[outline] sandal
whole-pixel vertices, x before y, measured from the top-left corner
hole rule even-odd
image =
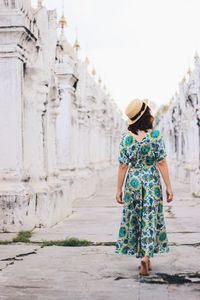
[[[139,274],[145,276],[149,276],[148,267],[149,262],[147,260],[146,262],[142,260],[141,261],[141,265]],[[141,268],[142,266],[144,271],[142,273]]]

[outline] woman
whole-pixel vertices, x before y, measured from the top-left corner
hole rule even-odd
[[[166,230],[164,217],[162,189],[160,175],[162,175],[166,188],[167,202],[172,201],[173,195],[166,158],[166,149],[163,137],[160,131],[153,127],[154,116],[148,104],[148,100],[143,101],[136,99],[129,103],[125,111],[128,118],[129,125],[126,131],[123,133],[119,148],[119,159],[118,179],[116,199],[119,204],[124,204],[118,239],[116,243],[115,253],[131,255],[136,255],[137,258],[141,258],[141,262],[139,275],[149,275],[149,270],[152,270],[150,259],[156,253],[169,252],[168,240]],[[127,175],[123,194],[122,191],[125,175]]]

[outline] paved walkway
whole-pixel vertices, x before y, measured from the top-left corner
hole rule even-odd
[[[0,245],[0,299],[32,300],[37,299],[80,300],[116,300],[120,299],[131,300],[147,299],[151,300],[180,299],[195,300],[200,299],[200,224],[199,220],[200,210],[200,198],[192,198],[188,192],[187,187],[174,182],[174,188],[175,198],[173,203],[169,205],[165,202],[165,216],[170,246],[170,253],[158,254],[152,259],[153,269],[150,276],[141,278],[138,274],[139,259],[134,256],[122,255],[114,253],[115,246],[63,247],[54,246],[42,248],[36,244]],[[116,203],[115,196],[117,178],[115,177],[99,185],[96,195],[89,199],[74,202],[73,214],[64,221],[49,229],[35,229],[31,241],[54,240],[62,239],[72,236],[97,242],[116,242],[123,206]],[[0,234],[0,239],[5,239],[1,236]]]

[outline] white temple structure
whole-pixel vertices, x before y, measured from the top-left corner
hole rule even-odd
[[[194,59],[194,69],[192,72],[189,68],[187,75],[179,84],[179,92],[171,99],[168,110],[164,113],[161,114],[159,125],[166,139],[167,148],[170,160],[170,167],[176,179],[181,181],[189,186],[191,194],[195,196],[200,196],[200,58],[196,52]]]
[[[14,231],[30,229],[43,226],[51,226],[71,214],[73,201],[78,198],[86,198],[94,194],[100,179],[111,175],[117,162],[118,146],[122,131],[125,125],[122,113],[101,85],[101,80],[96,80],[94,69],[91,75],[88,69],[88,58],[83,62],[78,57],[79,44],[77,40],[73,47],[68,41],[64,33],[65,19],[63,15],[58,24],[55,10],[48,11],[39,0],[37,9],[31,8],[31,0],[0,0],[0,164],[0,231]],[[62,28],[61,33],[58,37],[57,30],[58,25]]]

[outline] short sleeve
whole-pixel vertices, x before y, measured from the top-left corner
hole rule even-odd
[[[160,133],[159,136],[157,140],[155,152],[155,158],[156,162],[163,160],[167,155],[165,142],[163,137]]]
[[[119,145],[119,149],[118,162],[122,164],[127,164],[128,166],[129,162],[129,157],[127,151],[127,147],[125,145],[124,141],[124,137],[123,135],[121,141]]]

